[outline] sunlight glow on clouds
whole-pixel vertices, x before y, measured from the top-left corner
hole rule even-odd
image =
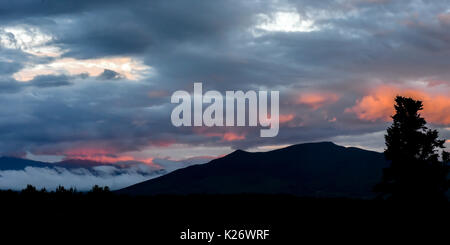
[[[428,122],[446,125],[450,125],[450,97],[448,91],[442,93],[422,91],[415,89],[402,89],[398,87],[389,85],[382,85],[369,94],[358,100],[353,107],[346,109],[346,112],[355,113],[359,119],[367,121],[377,121],[375,120],[391,121],[390,116],[394,114],[393,99],[398,95],[409,97],[423,101],[424,105],[423,115]]]
[[[262,30],[272,32],[310,32],[318,30],[318,27],[314,25],[314,21],[305,19],[296,12],[275,12],[274,14],[270,15],[263,14],[259,14],[258,16],[260,23],[256,28]]]
[[[114,71],[122,75],[131,80],[137,80],[150,70],[150,67],[146,66],[142,61],[128,57],[113,57],[111,58],[104,58],[80,60],[72,58],[65,58],[59,59],[47,64],[33,64],[28,66],[13,75],[14,78],[19,81],[30,81],[35,77],[41,75],[60,75],[64,74],[69,75],[89,74],[91,76],[98,76],[106,69]]]
[[[280,125],[282,123],[286,123],[292,121],[295,117],[295,115],[293,114],[280,114],[279,117],[279,121]]]
[[[295,103],[297,104],[301,104],[306,105],[310,107],[314,110],[316,110],[325,105],[326,105],[334,103],[339,100],[340,96],[334,93],[322,92],[309,92],[307,93],[301,93],[296,99]]]
[[[245,138],[245,134],[239,134],[232,132],[227,132],[223,133],[217,132],[208,132],[203,134],[208,137],[218,137],[222,139],[222,141],[230,142],[235,141],[244,140]]]
[[[8,27],[0,28],[0,46],[5,48],[12,49],[19,49],[27,53],[38,56],[42,56],[57,57],[63,53],[59,47],[48,45],[54,38],[51,36],[34,27],[22,26],[15,26],[13,27]]]
[[[110,163],[125,162],[132,162],[134,161],[144,163],[147,165],[152,166],[156,168],[160,167],[153,163],[154,158],[150,157],[144,158],[137,158],[133,156],[129,155],[117,155],[115,151],[110,150],[93,148],[76,148],[68,150],[63,153],[67,159],[71,159],[86,160],[104,163],[106,164]]]
[[[8,49],[18,49],[24,52],[36,56],[57,58],[49,63],[26,63],[24,68],[13,75],[13,78],[19,81],[30,81],[35,77],[41,75],[72,75],[87,74],[91,76],[99,76],[105,69],[114,71],[131,80],[137,80],[141,78],[150,71],[150,67],[145,65],[142,60],[135,58],[121,56],[90,59],[59,58],[66,50],[61,50],[59,47],[50,45],[56,39],[52,35],[45,33],[37,27],[27,26],[12,26],[0,27],[0,47]]]

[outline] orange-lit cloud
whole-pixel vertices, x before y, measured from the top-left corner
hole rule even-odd
[[[295,114],[289,113],[291,114],[280,114],[279,117],[279,122],[280,124],[285,123],[292,121],[295,117]],[[262,118],[258,119],[264,124],[271,123],[270,118],[271,120],[271,116],[269,112],[267,118]]]
[[[334,93],[324,92],[325,93],[317,92],[312,92],[310,93],[303,93],[299,95],[295,101],[296,104],[301,104],[306,105],[310,107],[314,110],[316,110],[323,106],[331,104],[339,100],[339,95],[338,95]]]
[[[338,118],[334,117],[330,119],[328,119],[328,122],[335,122],[338,120],[336,119]]]
[[[424,107],[422,114],[428,122],[447,125],[450,124],[450,95],[433,92],[427,92],[414,89],[401,89],[394,86],[384,85],[377,88],[371,93],[358,100],[353,107],[346,109],[346,112],[355,113],[359,119],[369,121],[383,120],[384,121],[390,121],[391,117],[394,113],[394,100],[397,95],[409,97],[423,101]]]
[[[244,140],[245,138],[245,134],[239,134],[231,132],[219,133],[211,132],[207,132],[209,133],[204,133],[205,136],[210,137],[218,137],[222,138],[222,141],[232,142],[233,141]]]
[[[231,142],[234,141],[244,140],[246,137],[245,131],[244,133],[226,132],[221,132],[213,131],[215,132],[208,131],[208,128],[206,127],[198,127],[194,128],[194,132],[195,132],[198,134],[208,137],[217,137],[221,138],[221,141]]]
[[[280,114],[279,117],[279,121],[280,125],[282,123],[286,123],[292,121],[295,117],[295,115],[293,114]]]
[[[228,132],[223,135],[223,140],[231,142],[232,141],[242,140],[245,139],[245,135],[243,134],[238,134],[230,132]]]
[[[86,160],[98,162],[108,164],[119,163],[117,162],[135,161],[145,163],[145,164],[157,167],[157,165],[153,163],[154,158],[150,157],[151,158],[138,159],[132,156],[124,155],[115,155],[112,151],[103,149],[87,148],[77,148],[68,150],[63,153],[67,159],[71,159]]]

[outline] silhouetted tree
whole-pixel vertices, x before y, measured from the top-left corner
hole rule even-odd
[[[384,169],[382,182],[375,186],[375,191],[381,193],[391,199],[400,200],[413,200],[422,201],[445,200],[445,194],[448,188],[448,164],[450,157],[449,153],[443,151],[445,140],[438,139],[438,131],[426,128],[426,121],[418,112],[424,108],[422,102],[408,98],[397,96],[395,100],[395,107],[396,113],[393,117],[393,123],[387,130],[387,135],[385,135],[386,146],[385,155],[386,159],[390,161],[390,167]],[[438,155],[442,150],[442,158]]]
[[[110,191],[108,186],[103,187],[97,186],[99,185],[94,185],[91,190],[90,192],[95,193],[111,192]]]
[[[28,184],[26,188],[24,189],[22,189],[21,193],[24,194],[34,194],[38,193],[37,189],[32,185]]]
[[[92,197],[103,197],[110,196],[112,193],[109,188],[108,186],[103,187],[97,186],[99,185],[94,185],[90,191],[87,194]]]

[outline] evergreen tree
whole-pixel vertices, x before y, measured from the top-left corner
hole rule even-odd
[[[395,100],[395,107],[396,113],[393,117],[393,123],[387,130],[387,135],[385,135],[386,146],[385,155],[386,159],[390,161],[390,167],[384,169],[382,182],[375,186],[375,191],[381,193],[391,199],[400,200],[433,201],[436,200],[445,200],[445,194],[448,188],[448,179],[447,181],[448,170],[449,154],[443,150],[445,141],[438,139],[438,131],[429,129],[426,125],[426,121],[418,112],[423,109],[423,102],[408,98],[397,96]],[[439,156],[440,152],[442,152],[442,157]]]

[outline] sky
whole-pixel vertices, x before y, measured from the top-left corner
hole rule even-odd
[[[438,129],[442,138],[450,138],[450,6],[447,1],[342,0],[266,1],[244,1],[82,0],[24,0],[26,1],[0,1],[0,155],[23,157],[51,162],[66,159],[82,159],[113,163],[134,161],[157,166],[159,161],[179,161],[185,159],[209,159],[227,154],[236,149],[263,151],[303,142],[331,141],[339,144],[379,151],[384,149],[384,131],[389,126],[393,112],[393,100],[396,95],[409,96],[424,101],[423,115],[433,128]],[[174,127],[170,120],[170,114],[175,105],[169,102],[172,93],[178,90],[193,91],[193,82],[202,82],[205,90],[256,90],[280,90],[280,131],[276,138],[259,138],[260,128],[240,127]]]

